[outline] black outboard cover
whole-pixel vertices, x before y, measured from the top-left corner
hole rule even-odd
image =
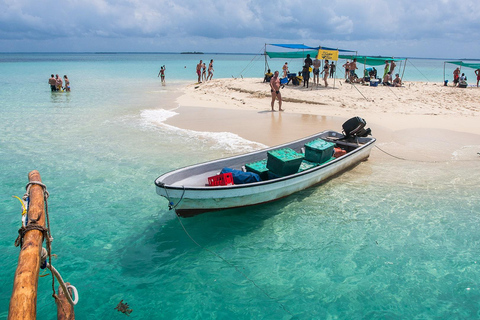
[[[357,116],[352,118],[348,120],[342,125],[343,131],[344,134],[347,139],[349,139],[357,137],[365,137],[371,134],[371,129],[369,128],[365,129],[366,123],[364,119]]]

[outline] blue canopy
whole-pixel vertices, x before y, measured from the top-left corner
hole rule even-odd
[[[275,46],[292,49],[299,49],[318,50],[318,47],[312,47],[306,46],[302,44],[271,44],[269,45]]]
[[[269,44],[269,45],[286,48],[291,49],[297,49],[316,50],[320,50],[318,49],[327,50],[337,50],[340,52],[355,52],[354,50],[350,50],[334,48],[324,47],[323,46],[313,47],[307,46],[303,44]]]

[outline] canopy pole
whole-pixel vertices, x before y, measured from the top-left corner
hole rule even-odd
[[[267,68],[267,59],[266,48],[266,44],[265,42],[264,48],[265,64],[264,74],[266,74]]]
[[[403,81],[405,69],[406,67],[406,63],[408,59],[407,57],[404,64],[404,68],[402,74],[401,80]]]
[[[37,293],[41,254],[43,239],[43,233],[39,230],[33,229],[28,231],[24,234],[23,243],[19,255],[18,263],[15,275],[12,295],[10,300],[8,320],[19,319],[36,319],[36,309]],[[45,229],[45,215],[44,210],[45,206],[44,191],[42,187],[34,182],[41,182],[41,178],[38,170],[34,170],[29,173],[30,190],[28,210],[28,226],[36,223]]]
[[[75,320],[75,318],[74,307],[69,303],[65,293],[62,288],[63,287],[59,286],[58,291],[58,299],[56,300],[57,310],[57,320]],[[70,296],[72,294],[71,289],[66,289],[69,290],[69,292]],[[65,284],[67,287],[71,284],[67,282]]]
[[[443,72],[444,70],[443,74],[443,78],[444,84],[445,82],[446,78],[445,80],[446,70],[446,62],[444,62],[444,67]]]

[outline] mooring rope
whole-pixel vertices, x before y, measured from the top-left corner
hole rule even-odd
[[[174,205],[173,200],[172,202],[169,196],[168,191],[165,185],[162,187],[164,187],[169,204],[169,206],[168,204],[169,210],[175,209],[181,202],[183,200],[185,193],[185,186],[181,186],[183,187],[183,192],[181,196],[181,197],[177,203],[177,204]]]
[[[46,262],[46,259],[48,255],[46,248],[42,248],[41,261],[43,266],[45,263],[45,267],[49,269],[55,277],[59,283],[59,284],[67,298],[68,302],[73,306],[77,304],[79,299],[78,292],[76,288],[72,285],[66,285],[63,279],[60,274],[50,263]],[[75,299],[72,299],[72,297],[68,289],[72,289],[74,293]]]
[[[269,295],[265,290],[258,286],[254,280],[250,278],[235,265],[224,258],[220,255],[214,251],[204,247],[197,242],[188,232],[182,222],[179,216],[177,214],[177,218],[181,226],[186,234],[192,241],[194,243],[200,248],[216,256],[223,261],[232,267],[247,280],[249,281],[259,290],[266,296],[270,299],[274,301],[279,305],[281,306],[283,310],[292,316],[294,315],[280,302],[276,299]]]
[[[477,160],[472,159],[458,160],[444,160],[440,161],[436,160],[421,160],[409,159],[397,156],[390,153],[382,149],[376,145],[375,146],[376,148],[382,152],[394,158],[405,161],[417,162],[432,163],[439,163],[458,162],[462,162],[479,161]]]

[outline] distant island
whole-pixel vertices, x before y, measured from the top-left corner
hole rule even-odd
[[[203,52],[199,52],[193,51],[195,52],[181,52],[181,54],[205,54]]]

